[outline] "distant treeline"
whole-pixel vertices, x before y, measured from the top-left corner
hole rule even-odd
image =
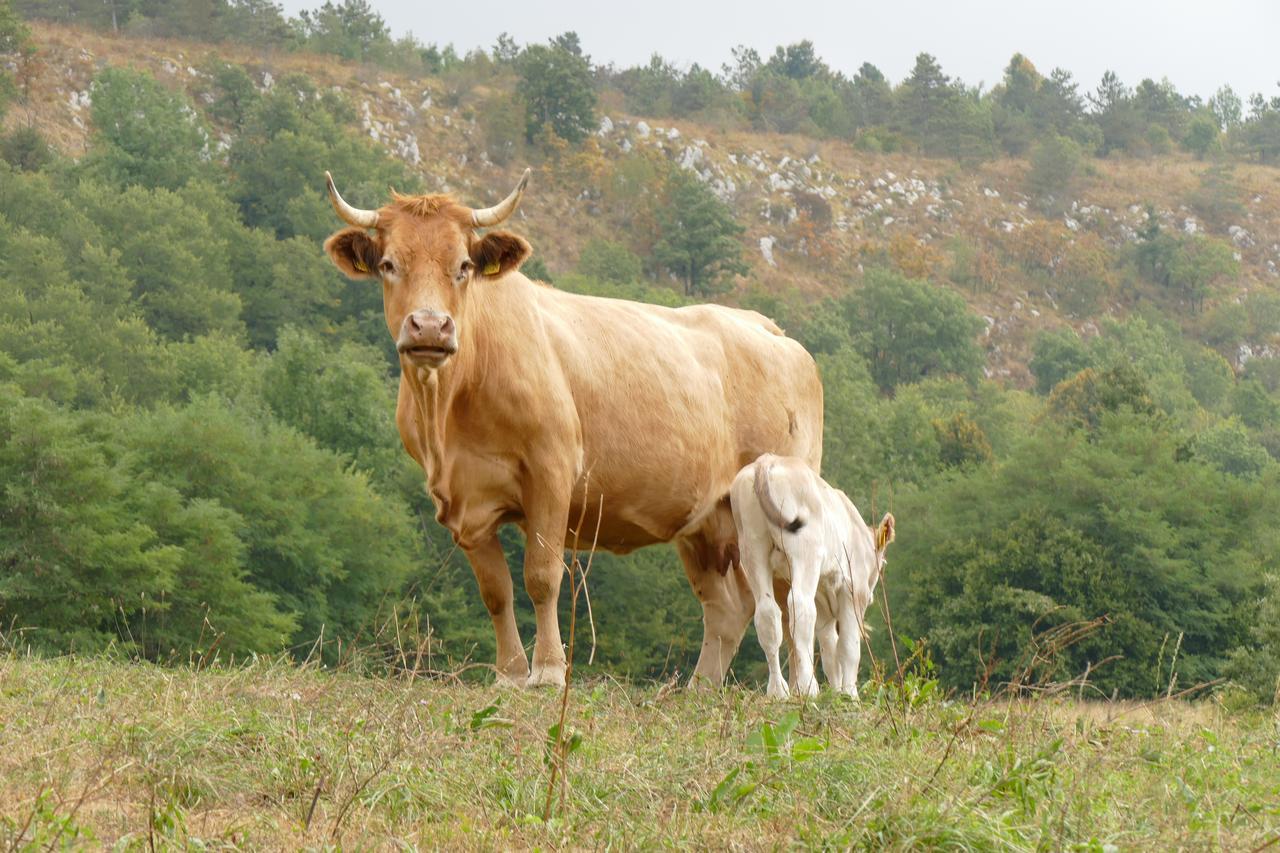
[[[630,112],[644,116],[694,118],[719,124],[846,140],[873,151],[905,150],[968,161],[1028,153],[1036,142],[1060,136],[1099,156],[1161,154],[1180,148],[1202,157],[1221,152],[1265,162],[1280,160],[1280,93],[1237,93],[1227,84],[1209,97],[1180,93],[1169,80],[1148,78],[1130,86],[1108,71],[1093,89],[1060,67],[1045,75],[1020,53],[1010,59],[999,83],[986,92],[945,74],[934,57],[921,52],[910,74],[896,85],[871,63],[864,63],[851,78],[827,66],[808,41],[777,47],[770,56],[742,45],[719,71],[701,67],[679,68],[655,54],[647,65],[628,68],[592,65],[576,35],[568,33],[545,45],[520,45],[503,33],[489,51],[474,50],[462,56],[450,45],[425,44],[410,34],[396,40],[368,0],[331,1],[291,19],[268,0],[11,0],[23,15],[139,35],[240,42],[263,48],[317,51],[417,75],[495,76],[512,71],[544,78],[529,89],[554,89],[556,132],[570,141],[592,126],[595,96],[616,92]],[[532,109],[538,125],[553,113]]]

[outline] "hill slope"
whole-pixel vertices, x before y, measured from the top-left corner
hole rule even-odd
[[[346,96],[367,134],[422,175],[426,188],[456,191],[466,200],[479,204],[505,191],[528,159],[539,168],[518,223],[553,271],[572,269],[585,242],[593,236],[614,236],[605,183],[625,158],[648,153],[695,172],[733,209],[746,230],[744,241],[751,274],[739,281],[739,297],[751,289],[816,297],[839,292],[870,262],[897,264],[904,272],[955,286],[986,321],[989,373],[1026,386],[1029,337],[1040,328],[1069,323],[1087,335],[1106,316],[1124,316],[1151,294],[1131,285],[1120,268],[1127,247],[1138,241],[1150,204],[1168,232],[1208,234],[1230,246],[1240,262],[1238,274],[1216,286],[1210,302],[1231,302],[1252,291],[1280,289],[1280,169],[1240,164],[1211,199],[1203,188],[1207,165],[1178,154],[1147,159],[1091,160],[1067,197],[1050,202],[1028,194],[1026,161],[1002,159],[966,169],[949,160],[861,152],[846,143],[782,135],[719,131],[715,128],[628,116],[606,105],[599,130],[585,146],[550,157],[528,149],[513,159],[492,153],[495,117],[510,106],[511,79],[410,78],[310,54],[257,53],[242,46],[122,38],[41,24],[34,29],[41,52],[26,105],[10,112],[8,125],[31,123],[73,157],[86,150],[90,80],[107,64],[139,67],[207,104],[210,61],[241,64],[262,89],[297,71]],[[1110,271],[1096,294],[1080,297],[1057,271],[1079,242],[1100,248]],[[1192,306],[1166,301],[1160,309],[1190,327],[1198,322]],[[1237,341],[1223,355],[1236,362],[1262,343]],[[232,141],[224,128],[212,148],[223,150]]]

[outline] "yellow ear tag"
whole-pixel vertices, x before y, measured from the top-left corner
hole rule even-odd
[[[355,268],[359,271],[363,273],[368,273],[369,269],[367,265],[361,260],[356,260],[354,264]]]
[[[482,270],[482,275],[491,276],[496,274],[500,271],[501,265],[500,261],[495,260],[488,263]]]

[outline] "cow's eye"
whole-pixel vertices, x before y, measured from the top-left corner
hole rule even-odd
[[[464,281],[474,268],[474,263],[469,259],[464,259],[460,265],[459,271],[456,276],[456,280],[460,282]]]
[[[384,276],[393,275],[395,272],[395,264],[388,258],[383,258],[378,265],[380,273]]]

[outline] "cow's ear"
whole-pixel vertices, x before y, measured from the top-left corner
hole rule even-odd
[[[375,277],[382,257],[382,248],[379,240],[369,235],[363,228],[351,227],[335,233],[324,242],[324,249],[336,266],[348,277],[356,279]]]
[[[498,231],[489,233],[478,239],[473,241],[470,252],[478,277],[496,277],[518,269],[532,254],[531,246],[526,240],[509,232]]]

